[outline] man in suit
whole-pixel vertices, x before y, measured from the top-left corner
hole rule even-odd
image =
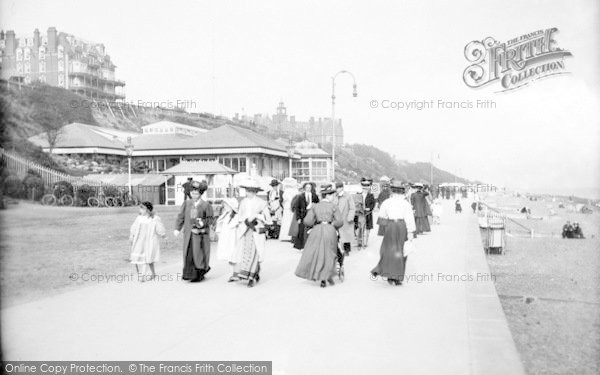
[[[210,254],[210,224],[213,219],[213,210],[211,204],[205,200],[201,199],[201,195],[207,190],[207,186],[206,182],[193,181],[190,185],[191,189],[190,194],[191,199],[186,199],[182,205],[176,220],[174,234],[177,237],[182,230],[183,232],[183,259],[184,265],[182,279],[197,282],[204,280],[204,275],[210,270],[209,264]]]
[[[186,182],[181,186],[183,186],[184,194],[184,200],[191,198],[190,192],[191,192],[192,177],[188,177]]]
[[[304,244],[307,236],[307,229],[303,223],[303,220],[309,209],[311,209],[313,205],[320,202],[315,190],[314,184],[306,181],[303,185],[303,190],[294,200],[292,210],[298,223],[298,231],[297,235],[293,240],[294,244],[294,248],[301,250],[304,248]]]
[[[373,217],[372,213],[376,205],[376,200],[374,196],[371,191],[372,184],[373,180],[362,177],[361,182],[362,192],[358,194],[360,194],[359,200],[362,204],[362,207],[364,211],[365,219],[365,223],[366,235],[364,243],[362,243],[363,247],[368,247],[368,240],[370,233],[370,231],[373,227]],[[358,218],[356,215],[355,219],[355,223],[358,224]]]

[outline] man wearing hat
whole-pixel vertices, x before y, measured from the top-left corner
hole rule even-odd
[[[365,243],[361,244],[365,247],[367,246],[369,237],[370,231],[373,227],[373,219],[372,212],[376,205],[376,201],[372,193],[371,194],[372,179],[368,179],[363,177],[361,181],[362,192],[359,195],[358,199],[361,204],[364,211],[366,225],[365,226],[366,232]],[[359,227],[358,226],[358,218],[359,217],[355,216],[355,228]]]
[[[201,199],[201,195],[207,190],[207,182],[191,181],[190,199],[185,200],[176,219],[174,235],[178,236],[183,229],[183,259],[184,265],[182,279],[197,282],[204,280],[204,275],[210,270],[209,262],[210,258],[210,224],[213,219],[213,210],[211,204],[205,200]]]
[[[192,177],[188,177],[186,182],[181,186],[183,186],[184,196],[184,200],[191,198],[190,192],[191,190],[191,186],[193,178]]]
[[[279,237],[279,230],[283,214],[283,191],[279,187],[279,182],[277,179],[273,179],[270,184],[271,188],[267,193],[267,200],[272,219],[274,224],[269,231],[269,238],[275,238]]]
[[[431,210],[428,203],[426,198],[428,193],[423,191],[423,184],[419,183],[415,183],[414,187],[418,190],[412,194],[410,198],[410,201],[413,207],[415,219],[416,227],[416,234],[420,234],[424,232],[430,232],[430,225],[428,220],[428,216],[431,215]]]
[[[344,192],[344,184],[341,182],[335,182],[336,192],[336,198],[339,211],[343,222],[343,226],[338,231],[340,237],[339,241],[342,246],[345,257],[348,256],[351,250],[351,243],[354,237],[354,228],[355,206],[354,201],[350,195]]]
[[[314,184],[310,182],[305,182],[302,186],[302,190],[294,200],[292,206],[292,210],[298,223],[298,229],[296,237],[293,240],[294,244],[294,248],[301,250],[304,248],[304,244],[307,236],[307,229],[303,223],[303,221],[309,209],[315,204],[319,202],[319,199],[316,193]]]

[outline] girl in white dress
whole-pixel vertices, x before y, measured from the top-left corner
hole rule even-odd
[[[149,202],[143,202],[139,208],[139,214],[130,229],[131,252],[130,259],[131,263],[135,265],[139,281],[145,282],[146,267],[149,266],[151,273],[151,280],[156,276],[154,264],[160,260],[160,251],[159,236],[164,238],[166,234],[165,228],[159,216],[155,215],[153,211],[153,205]]]

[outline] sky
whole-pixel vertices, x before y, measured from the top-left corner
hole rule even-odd
[[[352,80],[348,74],[336,78],[336,118],[342,118],[347,143],[369,143],[408,161],[431,161],[438,167],[467,178],[530,192],[569,194],[600,198],[600,48],[600,2],[596,1],[388,1],[112,1],[56,1],[0,0],[0,28],[30,37],[36,27],[43,33],[51,26],[87,40],[104,43],[117,67],[117,78],[126,81],[127,101],[189,102],[189,110],[227,115],[273,114],[280,99],[286,103],[288,113],[300,121],[331,116],[331,77],[343,69],[351,72],[356,78],[358,97],[352,98]],[[524,34],[554,27],[558,28],[555,38],[556,44],[574,55],[564,60],[566,73],[549,77],[508,92],[499,92],[499,85],[473,89],[463,83],[463,71],[470,65],[463,54],[467,43],[492,36],[502,43]],[[392,102],[432,101],[436,106],[422,110],[382,108]],[[477,104],[477,100],[494,102],[494,108],[437,108],[438,101]]]

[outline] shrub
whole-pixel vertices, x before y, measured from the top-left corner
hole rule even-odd
[[[87,185],[89,184],[85,184],[80,186],[77,188],[77,196],[78,200],[77,205],[83,206],[87,206],[87,202],[90,197],[95,197],[97,194],[97,188],[93,186]]]
[[[34,174],[28,174],[23,180],[24,189],[25,189],[26,198],[30,199],[32,198],[37,201],[41,199],[44,194],[44,184],[42,179],[38,176]]]
[[[55,184],[53,194],[58,198],[60,198],[65,195],[69,195],[73,196],[74,194],[74,190],[73,186],[70,182],[66,181],[60,181]]]
[[[107,197],[115,197],[120,195],[118,188],[115,186],[106,186],[104,187],[103,188],[103,192],[106,198]]]
[[[24,186],[22,181],[19,177],[14,175],[9,175],[4,181],[2,186],[4,194],[14,198],[21,198],[24,193]]]

